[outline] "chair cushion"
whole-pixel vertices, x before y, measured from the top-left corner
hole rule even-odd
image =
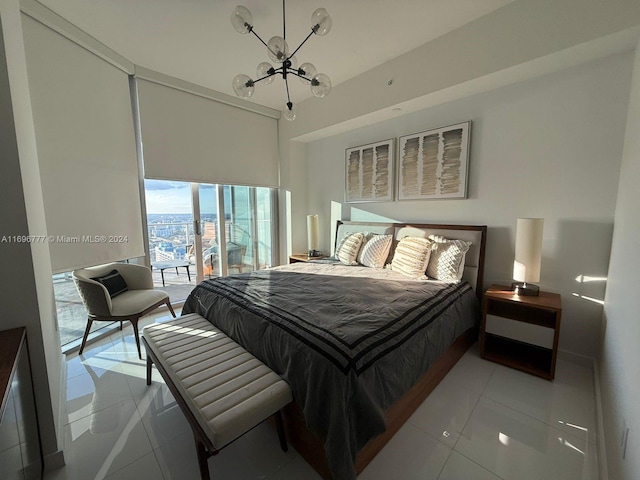
[[[138,314],[157,303],[169,298],[168,294],[161,290],[153,289],[155,290],[129,290],[112,299],[111,315],[115,316],[125,316]]]
[[[106,288],[109,293],[110,297],[113,298],[127,291],[128,290],[128,286],[124,279],[116,269],[112,269],[109,273],[95,277],[90,278],[102,284]]]
[[[166,371],[206,434],[216,448],[220,449],[272,415],[293,400],[289,385],[274,372],[198,314],[190,314],[171,321],[149,325],[143,329],[143,338]]]

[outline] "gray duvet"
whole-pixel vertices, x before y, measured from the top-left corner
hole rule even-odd
[[[355,454],[371,439],[385,430],[384,411],[402,396],[462,333],[477,323],[479,315],[477,298],[468,283],[444,284],[409,280],[392,271],[346,266],[332,262],[298,264],[208,280],[197,286],[186,301],[182,313],[200,313],[286,380],[292,388],[294,399],[302,408],[308,428],[323,441],[326,454],[335,477],[342,480],[355,480]]]

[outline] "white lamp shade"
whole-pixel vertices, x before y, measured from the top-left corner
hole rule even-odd
[[[307,229],[308,249],[309,251],[314,250],[319,250],[319,236],[318,215],[315,214],[307,216]]]
[[[520,282],[539,282],[542,253],[542,240],[544,219],[540,218],[518,218],[516,228],[516,236],[515,255],[513,273],[513,279]]]

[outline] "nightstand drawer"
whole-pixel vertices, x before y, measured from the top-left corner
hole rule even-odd
[[[551,380],[554,378],[562,310],[560,295],[541,291],[538,296],[519,296],[507,287],[493,285],[485,292],[483,300],[482,321],[480,333],[480,351],[483,358]]]
[[[508,318],[519,321],[550,328],[556,328],[557,315],[555,310],[543,308],[536,306],[530,306],[520,303],[505,302],[505,301],[487,298],[486,303],[487,313],[502,317]]]
[[[554,341],[554,329],[510,319],[498,316],[487,314],[486,319],[485,331],[488,333],[542,347],[552,349]]]

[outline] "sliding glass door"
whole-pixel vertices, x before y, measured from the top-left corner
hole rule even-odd
[[[194,202],[197,202],[200,215],[199,227],[203,265],[202,272],[203,278],[236,273],[242,273],[269,267],[276,263],[273,257],[275,250],[277,226],[275,222],[277,201],[275,189],[241,186],[228,186],[199,184],[197,194],[194,194]],[[224,245],[220,245],[219,238],[224,238]]]
[[[236,186],[154,180],[145,180],[150,259],[152,266],[163,267],[166,274],[158,278],[158,288],[176,291],[170,296],[177,301],[185,299],[190,287],[202,280],[228,274],[248,272],[269,267],[275,264],[277,224],[277,195],[275,189],[258,187]],[[182,269],[171,269],[167,266],[188,263],[193,276],[190,280],[181,274]],[[177,292],[178,284],[185,285],[184,291]]]

